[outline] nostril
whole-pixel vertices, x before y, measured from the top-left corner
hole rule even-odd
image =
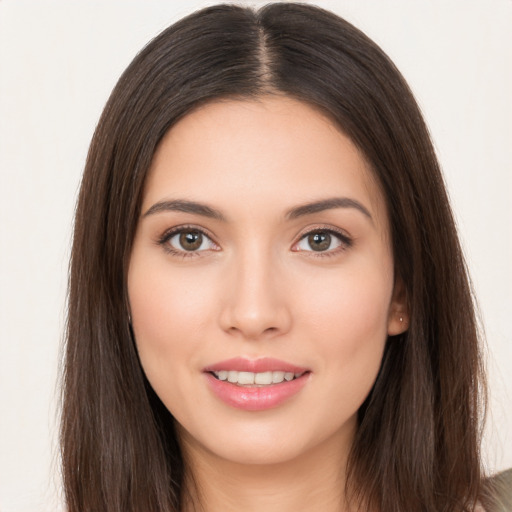
[[[285,300],[274,296],[264,296],[255,289],[243,289],[243,295],[237,286],[238,293],[229,294],[225,299],[220,301],[219,318],[219,325],[223,331],[233,336],[237,336],[252,340],[273,337],[289,331],[291,324],[291,313]]]

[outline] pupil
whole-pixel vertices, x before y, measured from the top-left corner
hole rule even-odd
[[[186,250],[190,251],[197,250],[201,246],[202,242],[202,233],[195,231],[181,233],[180,238],[180,243],[182,247]]]
[[[331,241],[331,235],[327,233],[316,233],[309,235],[308,240],[310,247],[315,251],[323,251],[328,249],[330,245]]]

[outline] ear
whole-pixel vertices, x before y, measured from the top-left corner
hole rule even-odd
[[[393,336],[401,334],[407,330],[409,325],[409,310],[407,302],[407,294],[402,278],[396,276],[395,281],[392,298],[389,309],[388,318],[388,324],[387,331],[389,336]]]

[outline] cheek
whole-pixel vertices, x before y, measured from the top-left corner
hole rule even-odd
[[[370,390],[379,370],[387,337],[387,319],[392,292],[393,278],[391,270],[380,265],[374,265],[364,268],[352,269],[348,272],[340,271],[334,277],[334,273],[321,280],[317,279],[314,287],[307,293],[303,290],[295,295],[300,302],[299,310],[301,310],[299,331],[305,334],[306,339],[312,340],[320,376],[326,376],[325,384],[333,395],[339,396],[340,400],[349,400],[356,408],[360,405]]]
[[[314,286],[303,286],[293,294],[302,313],[296,317],[301,321],[308,324],[322,339],[336,339],[342,342],[345,340],[349,346],[351,340],[358,340],[358,344],[366,341],[370,342],[374,337],[386,339],[388,315],[392,292],[393,280],[392,272],[386,268],[379,265],[331,272],[314,279]]]
[[[142,365],[149,380],[153,383],[153,377],[166,379],[171,377],[170,366],[173,374],[185,371],[189,366],[183,364],[185,358],[194,358],[204,330],[212,315],[211,308],[215,298],[215,286],[198,287],[202,280],[200,272],[176,270],[167,265],[156,262],[154,264],[138,265],[136,259],[132,263],[128,281],[129,297],[133,326],[137,347]]]

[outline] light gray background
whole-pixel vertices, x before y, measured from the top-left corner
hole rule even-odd
[[[0,512],[30,512],[60,509],[57,444],[58,364],[65,314],[66,275],[74,204],[88,144],[103,106],[115,82],[138,50],[164,27],[198,7],[215,3],[202,1],[94,1],[0,0]],[[484,452],[490,472],[512,466],[512,17],[512,0],[366,0],[322,1],[315,3],[335,11],[368,33],[393,59],[411,85],[426,116],[445,174],[480,305],[488,341],[488,361],[492,396]]]

